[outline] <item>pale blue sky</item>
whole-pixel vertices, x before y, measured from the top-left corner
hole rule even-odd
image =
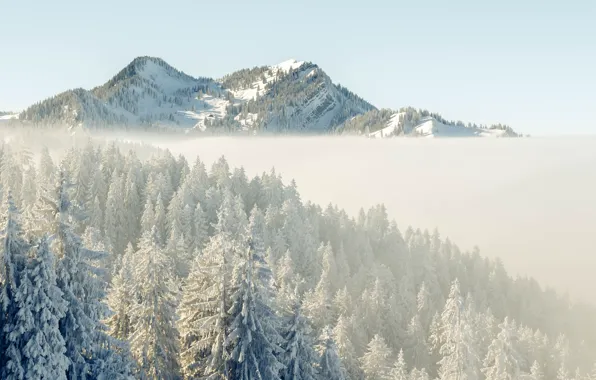
[[[533,134],[596,134],[596,0],[559,1],[519,0],[482,1],[472,0],[384,0],[350,1],[327,0],[285,1],[188,0],[184,1],[122,0],[83,1],[79,0],[0,0],[0,110],[19,110],[39,100],[73,87],[90,88],[105,82],[138,55],[158,56],[191,75],[217,77],[240,68],[277,63],[290,58],[311,61],[323,68],[332,78],[377,106],[394,108],[410,105],[441,113],[445,118],[484,123],[503,122],[522,132]]]

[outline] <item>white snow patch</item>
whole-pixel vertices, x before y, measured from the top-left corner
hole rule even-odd
[[[503,130],[475,128],[458,125],[452,125],[444,124],[431,117],[424,117],[417,125],[413,126],[412,131],[407,135],[417,135],[421,137],[433,138],[448,137],[502,137],[506,135],[506,131]],[[394,133],[399,126],[400,116],[406,114],[402,112],[392,114],[386,127],[377,131],[370,133],[368,136],[372,138],[385,138],[394,136]]]
[[[403,112],[399,112],[391,115],[386,127],[382,129],[369,134],[369,137],[377,138],[381,138],[391,136],[395,132],[399,125],[400,116],[404,114]]]
[[[285,73],[287,73],[292,70],[299,68],[303,63],[304,65],[304,61],[298,61],[294,59],[290,59],[273,66],[271,67],[274,69],[279,70]]]
[[[20,114],[9,114],[1,116],[0,117],[0,121],[4,121],[8,120],[17,119],[19,115]]]
[[[298,61],[294,59],[291,59],[269,67],[272,74],[271,76],[268,71],[264,73],[263,78],[252,83],[249,87],[234,91],[230,91],[235,99],[233,103],[237,105],[248,101],[256,99],[257,95],[262,96],[265,94],[267,84],[278,77],[278,76],[287,74],[292,70],[299,68],[305,61]],[[307,75],[314,75],[314,70],[311,70]]]
[[[245,117],[241,114],[238,115],[233,119],[239,122],[242,126],[244,130],[247,130],[253,127],[254,123],[256,122],[258,118],[258,114],[254,113],[247,113]]]
[[[226,108],[229,104],[228,100],[210,95],[204,95],[199,99],[194,99],[190,106],[194,106],[194,110],[187,110],[177,111],[178,115],[182,116],[182,122],[187,125],[191,124],[190,126],[204,131],[206,127],[205,122],[207,120],[222,119],[226,114]]]
[[[145,64],[138,74],[142,77],[151,80],[165,92],[171,94],[180,89],[191,87],[195,84],[195,81],[190,81],[186,78],[181,76],[174,76],[167,72],[165,68],[156,64],[156,63],[151,60],[147,60]]]
[[[502,137],[506,132],[502,130],[493,130],[469,127],[458,125],[446,125],[430,117],[422,120],[422,123],[415,127],[416,132],[423,137],[428,137],[432,138],[437,137]]]

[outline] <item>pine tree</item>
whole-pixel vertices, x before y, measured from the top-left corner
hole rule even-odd
[[[538,362],[534,361],[530,369],[530,373],[525,375],[523,378],[526,380],[544,380],[544,374],[542,368]]]
[[[132,309],[135,298],[134,290],[133,261],[135,257],[133,246],[129,243],[128,247],[119,264],[116,275],[113,277],[111,287],[108,294],[107,303],[112,313],[106,320],[106,324],[109,328],[109,332],[111,336],[124,341],[128,340],[132,332],[131,317]]]
[[[342,315],[349,315],[353,312],[353,307],[351,295],[348,290],[346,285],[343,288],[338,290],[335,295],[332,302],[333,308],[334,317],[337,318]]]
[[[126,226],[126,242],[136,242],[139,235],[139,231],[140,227],[139,218],[143,212],[141,200],[138,188],[134,180],[127,179],[126,185],[124,191],[125,196],[124,203]]]
[[[22,204],[23,210],[27,210],[31,209],[34,205],[37,198],[37,189],[38,185],[37,180],[37,176],[35,166],[30,166],[24,174],[22,196]]]
[[[5,212],[3,216],[2,245],[2,260],[0,267],[0,374],[4,378],[9,376],[4,370],[9,370],[11,366],[16,368],[11,373],[16,374],[20,372],[16,367],[20,366],[20,347],[16,347],[10,338],[11,327],[20,312],[17,297],[20,286],[20,281],[24,274],[27,252],[29,246],[23,236],[19,213],[14,203],[11,191],[8,192],[4,206]]]
[[[206,215],[201,206],[201,204],[197,204],[194,213],[194,219],[193,217],[195,236],[195,244],[194,246],[196,250],[202,250],[207,243],[209,235],[208,232],[208,227]]]
[[[353,380],[360,379],[362,376],[359,363],[354,345],[351,337],[353,333],[350,322],[352,321],[344,315],[340,315],[335,326],[332,331],[332,338],[336,345],[338,354],[342,365],[342,373],[344,378]]]
[[[332,337],[332,333],[330,327],[325,327],[319,339],[321,343],[319,348],[321,358],[319,362],[318,371],[320,379],[335,380],[344,380],[345,378],[343,374],[342,366],[335,343]]]
[[[440,353],[443,357],[439,362],[439,376],[441,380],[446,380],[454,378],[458,379],[473,380],[479,379],[478,360],[473,333],[470,328],[469,323],[466,319],[464,304],[460,292],[459,282],[456,278],[452,285],[450,293],[443,312],[441,316],[441,342]]]
[[[182,292],[182,299],[178,311],[180,317],[179,326],[181,338],[181,357],[180,362],[185,378],[192,378],[225,379],[225,374],[224,364],[226,356],[223,350],[223,342],[225,338],[227,321],[225,291],[227,287],[227,280],[225,264],[226,246],[222,239],[214,238],[201,255],[196,257]]]
[[[139,251],[135,254],[139,261],[134,274],[134,280],[137,287],[136,291],[140,300],[134,307],[132,312],[136,322],[130,339],[132,352],[137,360],[141,372],[140,377],[150,379],[177,379],[179,375],[178,352],[178,333],[175,326],[176,288],[172,281],[174,268],[171,260],[163,253],[157,234],[157,229],[153,228],[151,232],[143,235],[139,244]]]
[[[103,234],[104,228],[104,223],[103,212],[99,198],[96,196],[94,200],[91,208],[91,212],[88,226],[94,228],[100,232],[100,234]]]
[[[520,361],[519,354],[515,351],[514,342],[515,327],[509,323],[507,317],[503,323],[499,326],[501,330],[489,347],[487,356],[484,360],[484,365],[483,372],[486,376],[486,380],[499,380],[503,379],[510,380],[518,379],[520,376]]]
[[[102,345],[111,339],[105,334],[105,326],[100,322],[105,316],[108,310],[103,301],[105,290],[105,283],[101,277],[103,273],[96,265],[99,260],[105,257],[105,253],[92,251],[84,247],[81,238],[74,233],[69,223],[73,216],[70,209],[71,205],[68,197],[69,181],[65,170],[61,169],[58,177],[58,181],[53,197],[44,197],[45,205],[44,211],[48,212],[51,219],[55,220],[53,228],[56,238],[54,244],[59,255],[59,261],[57,265],[57,284],[68,304],[65,315],[59,322],[60,331],[66,343],[66,355],[69,360],[69,367],[66,376],[71,379],[99,376],[104,364],[100,355]]]
[[[129,226],[127,222],[127,216],[125,213],[125,198],[123,182],[123,177],[115,175],[110,186],[106,203],[104,219],[104,229],[106,238],[108,239],[114,252],[117,256],[121,256],[128,242],[127,227]]]
[[[389,374],[391,366],[392,354],[391,350],[380,335],[376,334],[367,346],[367,350],[360,360],[361,360],[361,367],[364,373],[364,379],[369,380],[385,379]]]
[[[184,241],[184,237],[175,225],[173,225],[165,250],[166,253],[174,263],[175,273],[179,278],[185,278],[188,274],[188,269],[192,261],[192,251],[186,251]]]
[[[182,300],[179,308],[181,341],[181,365],[185,376],[189,378],[196,377],[211,379],[224,379],[228,374],[228,363],[229,357],[224,345],[229,332],[230,318],[228,311],[230,307],[230,297],[232,281],[232,271],[236,261],[235,257],[240,254],[238,241],[234,238],[236,221],[231,209],[231,202],[225,201],[218,211],[217,224],[214,229],[216,233],[202,250],[202,254],[197,256],[193,263],[191,271],[183,289]]]
[[[184,243],[185,251],[191,253],[195,251],[194,223],[193,218],[194,211],[192,209],[187,203],[183,208],[180,219],[181,228],[181,232],[184,239]]]
[[[147,197],[140,223],[142,224],[140,229],[141,235],[146,232],[151,232],[151,230],[156,223],[154,209],[153,204],[150,197]]]
[[[426,341],[426,337],[418,315],[415,315],[409,323],[407,331],[407,341],[406,356],[412,367],[419,368],[427,368],[430,364],[430,358],[429,356],[430,350]]]
[[[296,304],[288,325],[285,330],[284,359],[284,363],[286,367],[282,378],[285,380],[317,380],[315,366],[318,358],[314,349],[314,344],[310,336],[311,330],[307,321],[301,313],[299,304]]]
[[[408,376],[403,350],[400,350],[397,360],[390,373],[387,379],[396,380],[408,380]]]
[[[46,188],[52,186],[55,182],[55,173],[56,169],[53,161],[49,153],[47,146],[44,146],[41,151],[39,163],[39,180],[41,188]]]
[[[62,297],[62,293],[56,284],[56,275],[54,269],[54,257],[49,247],[47,237],[42,237],[25,270],[20,273],[21,280],[16,295],[16,300],[19,310],[12,321],[3,329],[7,334],[9,345],[7,349],[9,360],[2,369],[2,379],[49,379],[67,380],[66,372],[70,362],[66,354],[65,342],[59,330],[59,320],[65,316],[67,304]]]
[[[271,272],[264,258],[263,233],[264,222],[262,214],[255,208],[251,215],[246,253],[238,262],[239,283],[236,290],[232,296],[230,333],[226,340],[230,355],[229,367],[231,376],[235,379],[247,380],[259,378],[270,379],[280,379],[280,372],[285,366],[276,358],[283,351],[280,346],[282,339],[279,333],[279,324],[272,308]]]
[[[556,377],[557,380],[571,380],[571,377],[567,368],[564,363],[562,363],[557,372]]]
[[[313,325],[317,331],[321,331],[322,328],[331,322],[331,307],[333,294],[332,292],[330,278],[333,274],[329,271],[329,267],[325,267],[323,271],[316,287],[304,295],[304,307],[305,315],[312,321]],[[327,246],[330,251],[330,246]]]
[[[164,201],[160,192],[157,197],[157,200],[155,204],[155,216],[154,227],[156,227],[156,231],[159,242],[161,246],[164,246],[166,242],[166,235],[167,237],[166,228],[166,219],[167,221],[166,213],[166,209],[164,205]]]

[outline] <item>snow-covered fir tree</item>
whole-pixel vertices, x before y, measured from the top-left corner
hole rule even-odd
[[[176,313],[177,287],[174,283],[174,264],[164,253],[160,245],[157,228],[153,228],[151,232],[146,232],[139,243],[139,249],[136,255],[139,259],[133,275],[135,285],[139,300],[133,307],[132,312],[135,323],[130,339],[132,352],[137,360],[139,368],[139,377],[149,379],[175,379],[179,378],[178,343],[178,333],[175,323]]]
[[[271,272],[265,260],[262,231],[263,225],[263,215],[255,208],[252,213],[248,233],[246,254],[238,260],[238,268],[239,280],[232,298],[230,312],[231,321],[229,334],[225,342],[230,354],[229,366],[230,376],[235,379],[244,380],[263,378],[275,380],[280,378],[280,373],[284,366],[281,359],[281,354],[283,350],[280,346],[282,339],[279,333],[279,323],[275,313],[272,309]]]
[[[48,238],[44,236],[40,240],[26,266],[20,273],[20,283],[16,296],[16,300],[19,311],[4,329],[8,339],[7,353],[9,358],[2,368],[2,379],[67,379],[67,370],[72,363],[65,354],[66,350],[65,341],[59,329],[59,320],[64,318],[67,308],[67,303],[63,298],[63,294],[56,284],[56,278],[54,256],[48,243]]]
[[[405,363],[403,350],[400,350],[396,361],[387,378],[393,380],[405,380],[409,379],[409,375],[408,375],[406,363]]]
[[[463,299],[460,292],[460,284],[456,278],[451,286],[451,290],[441,317],[441,344],[440,353],[443,357],[439,362],[439,375],[441,380],[456,379],[475,380],[480,378],[479,357],[478,359],[474,333],[471,329],[469,323],[466,319],[465,309]]]
[[[14,202],[11,191],[7,191],[6,197],[6,201],[3,205],[2,216],[2,260],[0,263],[0,329],[0,368],[6,368],[9,364],[7,363],[18,359],[11,356],[18,355],[14,348],[10,349],[9,346],[14,345],[10,342],[9,335],[11,329],[9,327],[17,317],[19,310],[16,299],[17,291],[20,286],[21,274],[24,270],[29,245],[24,236],[19,213]]]
[[[489,347],[487,355],[484,361],[484,366],[483,370],[486,380],[491,380],[504,379],[511,380],[520,378],[521,366],[519,354],[514,349],[515,339],[514,334],[516,334],[515,324],[513,324],[506,318],[503,323],[499,325],[500,331]]]
[[[329,327],[325,327],[319,338],[320,343],[319,345],[320,357],[319,364],[317,369],[319,374],[319,379],[340,380],[344,380],[345,378],[340,359],[337,352],[337,348],[333,339],[332,332]]]
[[[66,378],[106,379],[138,377],[228,379],[244,369],[253,374],[261,365],[274,378],[324,378],[357,380],[376,375],[379,368],[389,377],[397,359],[392,353],[383,362],[381,352],[403,353],[403,363],[411,380],[444,379],[524,378],[533,379],[577,378],[590,372],[596,339],[589,323],[596,315],[590,306],[577,304],[549,289],[545,290],[533,279],[509,276],[501,262],[482,257],[477,249],[466,253],[436,232],[407,228],[402,235],[381,204],[352,217],[335,206],[324,207],[302,201],[294,183],[286,186],[275,170],[249,179],[242,169],[231,169],[225,159],[218,160],[208,173],[200,159],[190,169],[186,160],[152,148],[131,146],[132,150],[156,154],[139,159],[134,152],[121,153],[117,143],[92,148],[86,139],[56,165],[48,150],[43,151],[35,168],[29,154],[0,143],[0,192],[6,202],[2,216],[3,262],[0,280],[3,295],[1,371],[24,373],[26,366],[22,343],[25,333],[8,340],[5,327],[31,320],[14,318],[32,307],[15,299],[20,290],[32,289],[30,271],[42,236],[51,235],[50,251],[55,254],[54,277],[65,306],[63,317],[59,299],[54,309],[67,360]],[[312,373],[295,358],[311,356],[314,344],[299,326],[314,326],[313,334],[324,333]],[[384,339],[387,350],[371,350],[369,346],[377,334]],[[240,353],[269,358],[251,367]],[[158,315],[160,340],[150,333],[152,315]],[[149,247],[143,237],[156,226],[157,230]],[[169,269],[144,271],[162,260]],[[295,304],[303,304],[299,320],[293,312]],[[9,357],[22,365],[7,367]],[[154,273],[160,281],[149,281],[149,273]],[[149,294],[158,295],[151,308]],[[130,350],[137,361],[129,361]],[[259,209],[248,219],[255,205]]]
[[[369,380],[380,379],[384,379],[388,377],[391,370],[391,365],[393,361],[393,354],[383,338],[377,334],[373,338],[368,345],[365,354],[361,357],[362,369],[364,373],[365,379]]]
[[[300,306],[297,302],[293,307],[293,312],[284,330],[284,353],[283,362],[286,367],[281,378],[284,380],[317,380],[316,366],[318,359],[314,347],[314,342],[311,336],[312,330],[308,324],[308,320],[302,315]]]

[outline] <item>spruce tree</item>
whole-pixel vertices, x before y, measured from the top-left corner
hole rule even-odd
[[[487,355],[484,361],[483,373],[485,374],[486,380],[502,380],[500,379],[511,380],[520,378],[520,358],[514,347],[515,338],[513,335],[516,333],[515,328],[506,318],[503,323],[499,325],[501,330],[489,347]]]
[[[64,318],[67,308],[67,302],[62,298],[63,294],[56,284],[56,275],[54,269],[54,257],[50,249],[47,237],[43,236],[40,241],[26,267],[20,274],[21,279],[16,297],[17,305],[19,310],[10,324],[4,327],[9,342],[7,352],[10,359],[2,370],[2,379],[51,379],[66,380],[70,361],[66,354],[66,348],[64,339],[59,329],[59,319]]]
[[[20,307],[16,299],[21,278],[26,275],[25,268],[27,253],[29,245],[25,239],[20,220],[20,216],[13,199],[11,191],[6,193],[6,201],[3,205],[4,211],[2,217],[3,226],[2,233],[2,261],[0,265],[0,374],[3,378],[8,377],[6,370],[10,367],[20,366],[20,347],[16,347],[9,337],[18,314],[20,313]],[[14,373],[19,373],[15,368]]]
[[[283,376],[283,380],[317,380],[315,367],[318,358],[314,349],[314,344],[310,336],[311,331],[308,320],[301,314],[300,306],[297,302],[294,307],[293,313],[285,330],[284,339],[284,363],[286,367]]]
[[[157,234],[157,229],[153,228],[151,232],[143,235],[139,244],[139,249],[136,255],[138,261],[134,275],[134,280],[139,298],[132,311],[135,322],[134,331],[130,337],[131,345],[131,350],[138,363],[141,378],[152,379],[175,379],[179,378],[178,347],[178,332],[175,325],[176,287],[172,280],[174,275],[174,267],[172,262],[163,252]]]
[[[391,366],[392,354],[391,350],[380,335],[376,334],[368,345],[367,350],[360,360],[361,360],[361,367],[364,373],[364,378],[367,380],[383,379],[387,377],[390,371]]]
[[[232,296],[232,302],[230,310],[230,333],[226,340],[226,345],[230,353],[229,370],[233,379],[246,380],[262,378],[271,380],[280,379],[281,370],[285,367],[278,358],[282,350],[280,346],[282,339],[279,333],[279,323],[272,307],[271,272],[264,258],[265,254],[263,244],[263,230],[264,222],[262,214],[254,208],[248,230],[248,238],[245,255],[239,258],[236,270],[239,275],[239,282],[235,291]]]
[[[394,365],[389,375],[388,379],[393,380],[408,380],[408,374],[405,361],[404,356],[403,350],[400,350],[397,360]]]
[[[318,367],[319,379],[336,380],[345,380],[344,373],[341,362],[337,352],[337,348],[333,339],[331,329],[328,327],[324,327],[319,339],[320,341],[319,349],[320,353],[320,358]]]

